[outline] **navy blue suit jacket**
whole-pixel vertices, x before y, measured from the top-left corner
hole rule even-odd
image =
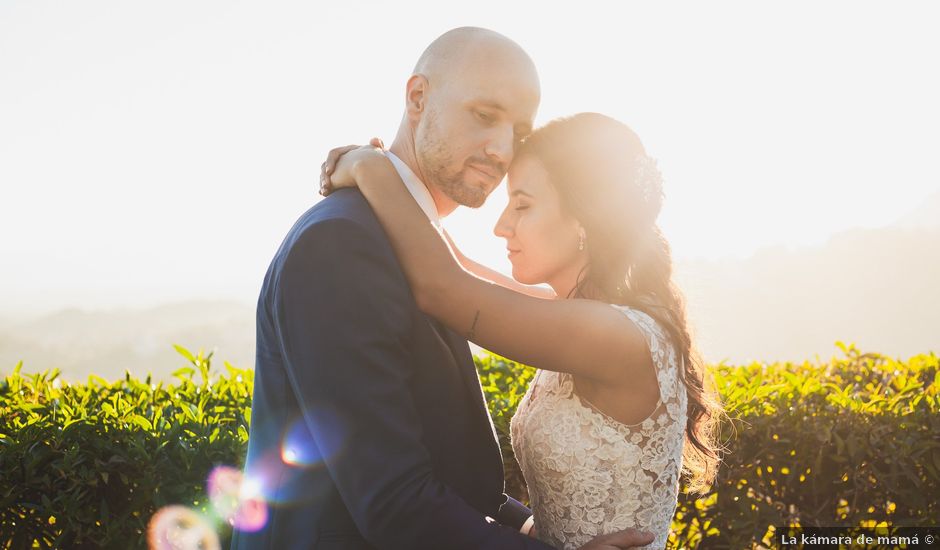
[[[286,236],[265,277],[257,308],[257,352],[246,476],[257,483],[268,504],[268,518],[262,530],[234,532],[233,550],[305,548],[330,549],[545,549],[549,547],[509,527],[486,521],[487,516],[518,524],[518,502],[506,502],[501,455],[467,342],[418,310],[398,261],[372,210],[357,189],[343,189],[306,211]],[[504,520],[514,511],[516,520]]]

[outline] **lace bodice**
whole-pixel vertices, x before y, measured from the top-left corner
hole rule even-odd
[[[539,538],[558,548],[571,549],[580,547],[596,536],[632,527],[652,532],[657,536],[649,548],[664,549],[675,510],[687,414],[687,396],[679,372],[678,356],[665,331],[648,315],[637,310],[615,305],[643,332],[648,343],[660,390],[660,402],[652,414],[640,424],[627,425],[610,418],[575,393],[572,375],[540,370],[531,383],[511,422],[512,445],[526,481]]]

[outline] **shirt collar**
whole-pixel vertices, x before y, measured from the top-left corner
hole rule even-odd
[[[442,220],[437,210],[436,204],[426,186],[417,176],[406,163],[390,151],[385,151],[386,155],[392,163],[402,179],[407,189],[432,223],[439,228],[442,226]]]

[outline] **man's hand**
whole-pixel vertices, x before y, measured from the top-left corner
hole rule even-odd
[[[626,529],[626,530],[611,534],[596,537],[586,545],[581,547],[579,550],[624,550],[647,545],[653,542],[655,536],[651,533],[642,531],[635,529]]]

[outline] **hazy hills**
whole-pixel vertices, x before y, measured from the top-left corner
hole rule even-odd
[[[791,250],[782,247],[765,249],[745,260],[699,261],[680,263],[676,269],[687,295],[700,344],[709,360],[727,359],[735,363],[751,360],[802,360],[839,354],[833,344],[836,340],[857,343],[863,350],[903,357],[929,351],[940,352],[940,191],[927,199],[920,207],[889,226],[873,229],[858,229],[835,234],[824,246]]]
[[[853,230],[834,235],[824,246],[796,249],[768,248],[744,260],[688,261],[677,264],[678,278],[688,298],[690,312],[702,350],[709,361],[799,360],[836,355],[835,340],[858,343],[862,349],[902,357],[930,351],[940,352],[940,192],[908,216],[887,228]],[[237,302],[193,301],[146,309],[99,311],[64,310],[29,321],[19,320],[6,311],[0,322],[0,373],[5,373],[21,359],[28,372],[59,366],[68,380],[82,380],[91,372],[109,378],[122,377],[125,369],[144,376],[149,370],[162,379],[185,362],[171,347],[175,343],[194,349],[217,349],[216,358],[244,367],[254,365],[254,306]]]
[[[767,249],[747,260],[716,262],[690,262],[679,266],[681,280],[689,300],[691,313],[703,351],[710,360],[730,359],[733,363],[754,360],[802,360],[819,356],[825,359],[836,354],[835,339],[856,343],[863,349],[899,357],[940,349],[940,232],[892,227],[883,229],[851,231],[834,236],[824,247],[797,250]]]
[[[940,190],[926,199],[922,205],[900,220],[895,223],[895,226],[904,228],[913,229],[940,230]]]
[[[221,369],[223,359],[240,367],[254,366],[254,308],[236,302],[192,301],[144,309],[127,309],[104,311],[63,310],[22,324],[0,325],[0,372],[6,372],[20,360],[24,360],[24,370],[31,372],[58,366],[63,372],[63,377],[70,380],[83,380],[91,373],[110,379],[123,376],[125,369],[142,376],[149,371],[159,378],[168,378],[171,372],[187,362],[173,349],[172,344],[179,344],[192,350],[217,348],[216,365]]]

